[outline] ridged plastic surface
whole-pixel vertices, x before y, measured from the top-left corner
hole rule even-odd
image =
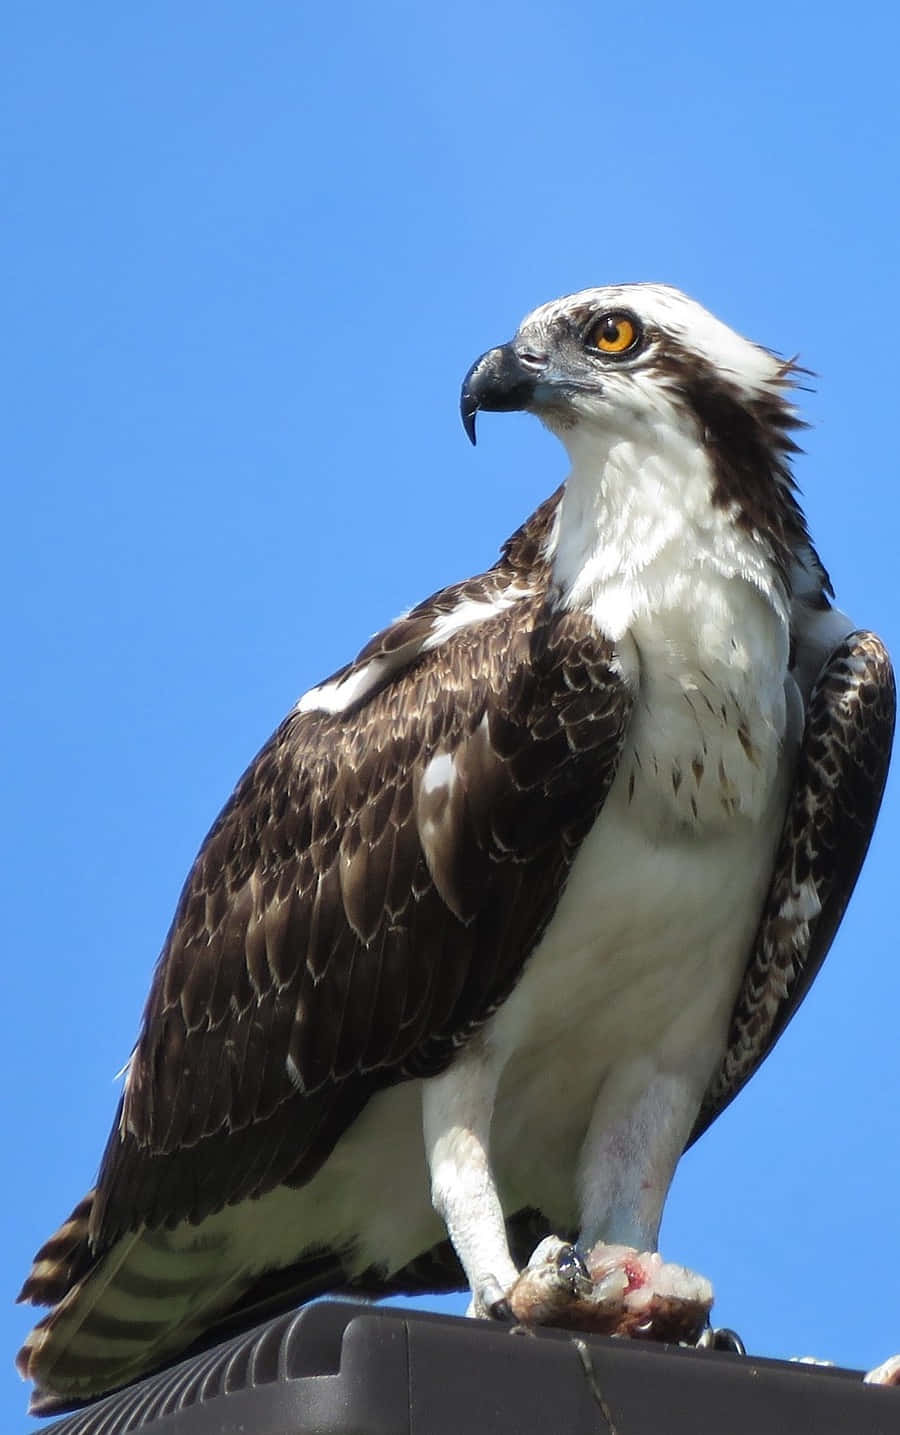
[[[337,1375],[340,1367],[341,1339],[347,1324],[347,1312],[358,1310],[336,1302],[324,1303],[282,1315],[267,1323],[51,1424],[33,1428],[43,1435],[127,1435],[135,1431],[191,1430],[190,1411],[237,1394],[328,1373]]]
[[[41,1429],[42,1435],[368,1435],[684,1435],[900,1435],[900,1391],[866,1386],[852,1373],[716,1353],[679,1350],[630,1341],[580,1340],[563,1332],[517,1333],[499,1325],[346,1302],[321,1302],[275,1320]]]

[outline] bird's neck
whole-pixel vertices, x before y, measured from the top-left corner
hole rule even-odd
[[[656,427],[636,427],[629,435],[607,433],[598,425],[582,424],[562,435],[573,464],[564,490],[551,560],[554,586],[562,605],[590,610],[600,628],[615,641],[640,620],[694,606],[705,579],[738,587],[749,585],[786,625],[787,602],[765,541],[741,524],[733,508],[714,502],[714,477],[708,452],[693,433],[661,421]]]
[[[591,436],[584,443],[567,436],[574,467],[563,495],[552,562],[557,602],[589,611],[598,629],[615,642],[623,669],[643,694],[629,736],[634,752],[628,787],[636,792],[650,784],[642,810],[652,827],[667,818],[710,831],[739,814],[757,821],[768,811],[777,787],[787,720],[785,689],[790,647],[788,603],[766,545],[728,508],[713,502],[713,474],[704,447],[675,432],[662,441]],[[717,781],[679,785],[678,775],[708,769]]]

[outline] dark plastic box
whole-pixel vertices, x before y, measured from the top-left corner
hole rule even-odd
[[[595,1337],[583,1340],[561,1331],[517,1332],[508,1328],[464,1319],[341,1301],[323,1301],[276,1319],[41,1429],[41,1435],[330,1435],[610,1435],[900,1435],[900,1390],[864,1386],[859,1373]]]

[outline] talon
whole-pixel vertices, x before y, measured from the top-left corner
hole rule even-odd
[[[556,1261],[557,1271],[560,1278],[569,1288],[573,1296],[587,1295],[593,1289],[593,1283],[584,1260],[575,1245],[565,1244],[559,1250]]]
[[[746,1356],[746,1347],[738,1334],[730,1328],[710,1328],[710,1337],[709,1345],[712,1349],[742,1356]]]
[[[729,1328],[716,1328],[707,1324],[696,1341],[696,1349],[715,1350],[742,1356],[746,1356],[746,1348],[740,1336],[733,1330]]]
[[[485,1280],[478,1293],[476,1304],[481,1314],[485,1314],[492,1319],[508,1323],[513,1321],[514,1317],[508,1296],[498,1281],[494,1277],[490,1277]]]

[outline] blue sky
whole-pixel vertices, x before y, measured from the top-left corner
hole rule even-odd
[[[801,359],[820,376],[802,403],[812,424],[798,472],[812,529],[844,607],[900,651],[897,584],[897,13],[878,5],[809,7],[570,3],[343,4],[51,4],[7,11],[0,100],[4,149],[3,424],[6,524],[4,549],[6,818],[2,831],[7,948],[0,1056],[5,1103],[4,1287],[12,1298],[32,1253],[92,1182],[153,964],[190,859],[240,771],[299,693],[349,657],[376,628],[419,597],[490,562],[503,538],[565,474],[564,452],[529,418],[487,416],[477,452],[468,448],[456,414],[459,380],[476,354],[509,336],[525,311],[563,291],[629,278],[675,282],[747,334]],[[754,1352],[870,1364],[900,1347],[898,1024],[900,981],[894,915],[900,807],[895,779],[863,880],[823,975],[766,1069],[681,1166],[664,1220],[663,1251],[715,1280],[720,1322],[737,1326]],[[25,1393],[4,1356],[0,1388],[3,1429],[22,1426]],[[2,1303],[0,1330],[9,1361],[30,1317]]]

